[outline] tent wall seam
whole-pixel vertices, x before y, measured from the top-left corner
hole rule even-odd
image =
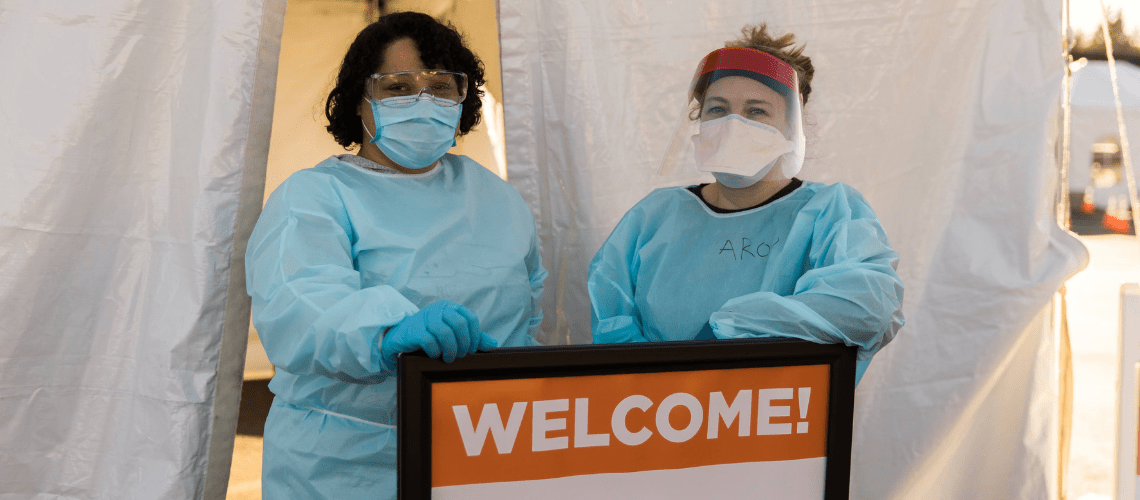
[[[251,298],[246,294],[244,256],[249,237],[260,214],[264,199],[265,183],[275,96],[281,36],[283,32],[287,0],[264,0],[248,119],[248,133],[244,152],[238,210],[235,217],[227,294],[223,323],[210,432],[206,474],[204,480],[203,499],[224,500],[227,494],[239,413],[249,329]]]

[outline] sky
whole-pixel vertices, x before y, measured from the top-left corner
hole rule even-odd
[[[1100,0],[1070,0],[1070,9],[1071,23],[1073,30],[1091,34],[1101,26],[1102,17]],[[1111,12],[1120,9],[1124,12],[1125,26],[1134,29],[1140,25],[1140,0],[1104,0],[1105,5]]]

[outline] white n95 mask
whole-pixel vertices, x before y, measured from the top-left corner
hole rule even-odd
[[[774,127],[757,121],[747,119],[737,114],[727,116],[700,123],[700,132],[692,136],[697,171],[713,173],[718,181],[730,188],[743,188],[754,184],[765,177],[784,155],[795,152],[795,144]]]
[[[802,124],[802,98],[799,92],[798,73],[790,64],[765,51],[744,47],[725,47],[712,51],[701,60],[693,76],[686,102],[681,108],[676,127],[659,169],[661,175],[712,173],[724,186],[745,187],[754,184],[767,176],[771,180],[789,179],[799,172],[803,164],[806,144]],[[766,112],[759,121],[747,119],[755,106],[749,104],[755,98],[769,103],[761,106]],[[785,120],[787,127],[783,133],[769,125],[777,118]],[[740,80],[751,80],[759,86]]]

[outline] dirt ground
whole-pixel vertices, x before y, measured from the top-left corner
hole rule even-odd
[[[1120,285],[1130,282],[1140,282],[1140,243],[1135,236],[1098,235],[1082,237],[1091,254],[1090,266],[1070,280],[1067,286],[1073,363],[1074,403],[1072,438],[1068,478],[1067,499],[1096,500],[1112,498],[1115,488],[1113,481],[1116,432],[1116,389],[1118,352]]]

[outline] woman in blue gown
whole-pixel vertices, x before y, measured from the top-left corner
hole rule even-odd
[[[707,55],[699,65],[690,88],[690,107],[665,158],[664,174],[691,160],[699,171],[713,173],[714,183],[654,190],[624,216],[592,260],[588,276],[594,343],[688,340],[700,337],[725,339],[779,337],[857,346],[857,381],[874,354],[892,339],[904,321],[901,312],[903,285],[896,272],[898,257],[870,206],[854,188],[843,184],[827,185],[795,178],[803,162],[805,146],[800,108],[807,102],[814,68],[790,35],[774,37],[762,26],[745,28],[743,38]]]
[[[346,148],[360,144],[358,153],[338,155],[291,176],[272,193],[250,239],[246,257],[248,291],[252,298],[253,322],[276,372],[269,386],[275,397],[265,425],[262,492],[267,499],[395,499],[397,423],[395,368],[398,354],[420,350],[447,361],[496,346],[531,345],[541,318],[543,271],[532,213],[514,188],[468,157],[446,154],[457,136],[469,132],[479,119],[482,66],[453,29],[422,13],[389,14],[363,30],[349,48],[326,107],[330,133]]]

